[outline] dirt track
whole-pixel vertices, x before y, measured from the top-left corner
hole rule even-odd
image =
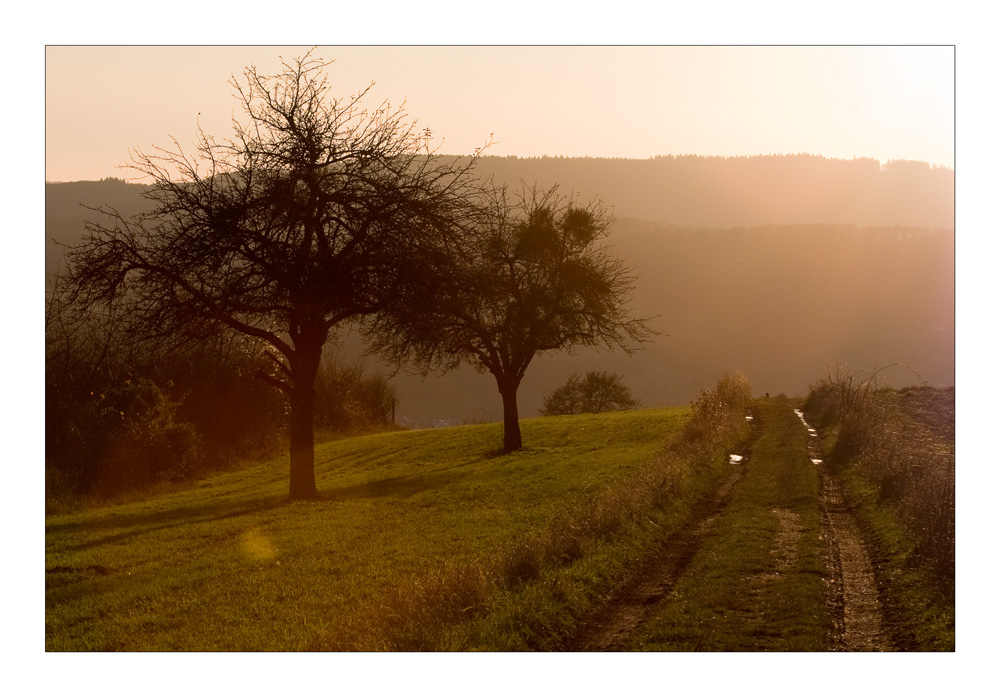
[[[819,467],[818,503],[825,549],[827,599],[826,608],[830,623],[826,650],[839,651],[890,651],[894,648],[887,633],[873,568],[858,526],[845,502],[840,482],[820,459],[816,436],[810,435],[808,452],[803,453],[803,466]],[[703,505],[692,523],[678,534],[666,540],[646,561],[630,582],[609,598],[602,608],[583,624],[580,631],[564,647],[571,651],[600,651],[621,649],[659,603],[666,597],[681,576],[728,503],[733,489],[752,464],[752,458],[746,457],[733,470],[715,495]],[[778,520],[778,532],[774,551],[779,573],[795,564],[795,541],[801,532],[798,517],[793,511],[777,508],[772,511]],[[745,592],[757,596],[765,585],[774,579],[761,574],[759,578],[748,578]],[[810,427],[797,411],[805,429]]]
[[[827,579],[827,608],[832,620],[828,643],[831,651],[892,651],[893,645],[887,634],[872,563],[859,528],[845,500],[841,482],[821,458],[817,442],[819,436],[811,436],[808,449],[810,461],[819,468],[820,478],[819,499],[828,574]],[[805,420],[801,412],[795,411],[811,434],[816,433]]]
[[[830,636],[831,649],[839,651],[887,651],[894,649],[884,630],[884,621],[872,564],[856,522],[845,504],[841,485],[832,474],[825,472],[821,475],[821,508],[830,574],[828,586],[828,608],[834,620]]]

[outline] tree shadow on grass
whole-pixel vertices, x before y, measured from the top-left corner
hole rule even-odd
[[[47,525],[46,536],[87,535],[83,540],[67,540],[67,544],[58,544],[51,552],[72,552],[120,542],[140,536],[182,526],[214,522],[244,516],[258,516],[265,512],[296,504],[285,496],[270,496],[236,502],[223,502],[194,506],[185,506],[167,510],[133,515],[110,516],[106,519]],[[321,490],[314,503],[331,503],[385,497],[405,498],[427,490],[444,487],[464,477],[464,472],[439,472],[391,478],[354,485]]]
[[[432,473],[388,478],[360,484],[322,490],[319,495],[319,499],[325,501],[344,501],[385,497],[393,497],[406,498],[430,489],[439,488],[450,484],[464,477],[464,472],[434,472]]]
[[[67,552],[84,550],[106,544],[115,543],[143,535],[181,526],[206,523],[244,516],[257,516],[265,512],[304,502],[291,501],[287,496],[272,495],[248,499],[183,506],[166,510],[128,515],[114,515],[101,519],[67,523],[56,523],[46,526],[46,536],[87,535],[86,539],[78,540],[72,539],[54,547],[51,552]],[[464,477],[467,472],[461,470],[468,465],[491,458],[492,454],[484,454],[469,461],[427,473],[389,478],[354,485],[321,489],[313,503],[330,503],[386,497],[406,498],[425,491],[446,486]]]
[[[234,502],[222,502],[193,506],[184,506],[161,511],[130,515],[110,516],[105,519],[46,525],[46,535],[71,535],[84,534],[91,535],[105,531],[121,531],[114,534],[90,538],[83,541],[62,545],[52,551],[77,551],[150,533],[180,526],[216,521],[247,515],[256,515],[282,506],[286,499],[278,495]]]

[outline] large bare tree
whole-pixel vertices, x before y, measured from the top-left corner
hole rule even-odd
[[[477,214],[462,239],[437,261],[440,268],[432,276],[435,285],[404,296],[386,312],[372,318],[372,333],[385,356],[397,363],[409,362],[419,370],[450,369],[465,361],[494,376],[502,399],[504,419],[504,452],[522,448],[516,393],[529,365],[537,354],[580,347],[603,347],[634,351],[653,334],[646,318],[638,317],[627,307],[636,277],[604,242],[613,221],[598,201],[583,206],[558,193],[557,186],[545,191],[523,188],[516,195],[503,188],[486,190]]]
[[[379,311],[398,296],[405,296],[415,277],[431,268],[421,260],[466,219],[470,164],[445,161],[427,150],[425,137],[400,109],[384,104],[369,111],[362,105],[367,90],[347,99],[334,99],[327,81],[327,63],[309,54],[286,63],[279,75],[265,75],[252,66],[230,81],[242,113],[233,119],[233,137],[219,142],[199,129],[196,155],[186,155],[177,143],[149,154],[136,151],[130,166],[152,184],[146,195],[153,204],[150,212],[129,219],[105,207],[102,222],[88,223],[89,236],[68,254],[79,305],[121,306],[136,336],[170,339],[219,324],[266,343],[275,367],[260,377],[287,394],[290,402],[290,497],[315,497],[313,438],[314,384],[324,344],[339,325]]]

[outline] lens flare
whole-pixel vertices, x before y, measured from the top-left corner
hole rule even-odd
[[[269,561],[275,558],[277,550],[261,529],[255,527],[244,532],[241,538],[241,547],[245,555],[250,559],[256,561]]]

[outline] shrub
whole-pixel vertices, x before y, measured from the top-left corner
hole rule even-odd
[[[51,498],[73,492],[105,496],[143,487],[159,481],[183,479],[192,472],[200,440],[193,425],[177,419],[178,402],[173,400],[156,384],[146,379],[133,380],[129,379],[102,392],[96,390],[61,411],[65,420],[60,432],[60,459],[47,468],[47,484],[55,490],[46,492]]]
[[[196,455],[199,438],[193,425],[176,419],[179,402],[173,400],[153,382],[144,379],[133,382],[129,380],[108,395],[102,413],[103,417],[121,421],[116,429],[113,425],[107,429],[112,438],[111,447],[99,472],[101,489],[108,491],[131,488],[166,479],[175,481],[183,479],[191,474]]]
[[[159,384],[173,384],[172,392],[179,401],[178,419],[192,423],[202,439],[200,468],[213,469],[238,459],[257,459],[268,455],[286,438],[287,400],[282,393],[257,377],[257,373],[268,371],[274,366],[260,343],[225,332],[186,354],[160,362],[150,375]]]
[[[561,386],[548,395],[545,399],[540,413],[545,416],[578,414],[628,410],[639,406],[639,401],[634,398],[628,387],[623,384],[621,376],[605,372],[590,371],[584,375],[574,374]]]
[[[394,410],[397,403],[396,391],[385,376],[379,373],[365,375],[363,367],[359,362],[343,364],[334,353],[325,357],[315,383],[316,397],[316,408],[315,417],[317,426],[336,432],[355,432],[393,424]]]
[[[46,500],[53,506],[82,503],[88,498],[112,495],[167,479],[175,481],[226,465],[236,458],[263,456],[283,432],[284,397],[253,375],[269,363],[253,342],[236,340],[226,331],[206,331],[190,338],[185,351],[166,360],[157,342],[136,342],[129,336],[128,327],[111,315],[78,312],[56,279],[50,286],[46,318],[45,411]]]

